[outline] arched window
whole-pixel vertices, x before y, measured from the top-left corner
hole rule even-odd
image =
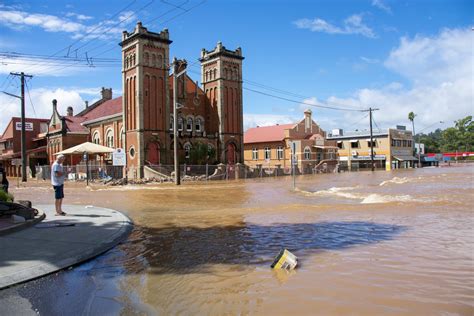
[[[224,68],[224,79],[227,79],[228,77],[228,69],[226,68]]]
[[[163,60],[163,56],[159,54],[157,57],[157,67],[161,69],[164,67]]]
[[[200,118],[196,118],[195,121],[195,131],[197,132],[201,132],[202,130],[202,119]]]
[[[205,73],[205,81],[207,82],[209,79],[209,73],[207,70]]]
[[[311,158],[311,150],[309,146],[306,146],[304,150],[304,159],[306,160],[310,160]]]
[[[170,119],[169,126],[170,130],[173,130],[174,128],[174,116],[172,115],[171,114]]]
[[[122,127],[120,131],[119,137],[120,145],[121,148],[125,148],[125,139],[124,128]]]
[[[144,55],[144,64],[147,65],[148,65],[149,61],[149,56],[148,52],[145,52]]]
[[[188,131],[192,131],[193,127],[193,119],[192,117],[188,117],[186,123],[186,130]]]
[[[187,160],[190,156],[190,152],[192,147],[190,143],[186,143],[184,146],[185,154],[185,158],[187,158]]]
[[[178,131],[182,131],[183,129],[183,119],[184,118],[180,117],[178,119]]]
[[[114,148],[114,140],[113,131],[114,130],[110,129],[106,132],[106,146],[112,148]]]
[[[152,54],[152,58],[151,61],[152,59],[151,65],[152,67],[156,67],[157,66],[156,63],[156,55],[154,54]]]
[[[96,144],[100,144],[100,140],[99,133],[97,130],[93,135],[92,140],[92,142]]]
[[[237,80],[239,79],[239,72],[237,68],[234,68],[234,78],[232,79]]]
[[[217,69],[214,69],[213,74],[214,79],[218,78],[217,77]]]

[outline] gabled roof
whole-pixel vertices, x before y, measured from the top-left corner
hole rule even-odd
[[[262,127],[257,127],[248,129],[244,134],[244,143],[251,143],[272,142],[283,141],[285,137],[284,131],[291,128],[295,126],[295,124],[285,124],[283,125],[278,125]]]
[[[70,116],[66,116],[64,117],[63,117],[66,123],[67,132],[76,133],[89,133],[89,130],[81,124],[86,119],[83,117]]]
[[[83,122],[87,124],[88,121],[99,120],[97,119],[104,118],[109,117],[109,116],[122,113],[122,96],[106,101],[95,107],[84,115],[82,117],[84,118]]]

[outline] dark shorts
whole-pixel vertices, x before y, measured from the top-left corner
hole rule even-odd
[[[58,186],[53,186],[55,193],[55,199],[63,199],[64,197],[64,189],[63,191],[64,185],[60,185]]]

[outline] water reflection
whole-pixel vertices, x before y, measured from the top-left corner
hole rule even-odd
[[[206,268],[214,264],[237,265],[270,265],[274,257],[281,248],[286,248],[295,253],[303,264],[306,256],[325,250],[340,250],[361,245],[366,245],[392,239],[405,230],[404,226],[380,223],[357,221],[341,222],[291,223],[269,225],[247,224],[243,222],[233,225],[202,227],[170,225],[158,228],[144,227],[137,227],[133,237],[140,240],[123,245],[122,250],[133,258],[134,254],[145,258],[151,272],[156,274],[205,272]],[[136,252],[138,242],[141,250]],[[137,264],[132,264],[132,273]],[[124,262],[124,266],[130,266]]]

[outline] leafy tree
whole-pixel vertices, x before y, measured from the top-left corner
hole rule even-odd
[[[456,121],[455,122],[455,127],[458,131],[457,138],[459,150],[469,151],[473,151],[474,147],[474,123],[472,120],[472,116],[468,116],[464,118]]]
[[[198,142],[191,149],[189,153],[189,163],[194,164],[202,165],[208,163],[212,163],[215,161],[215,157],[216,153],[215,149],[211,147],[208,147],[208,145]]]
[[[455,123],[454,127],[449,127],[444,130],[438,129],[428,134],[423,134],[423,133],[416,135],[417,140],[421,143],[425,144],[425,151],[433,153],[461,151],[474,151],[474,123],[471,115],[453,122]],[[416,115],[410,112],[409,119],[413,119]]]
[[[455,151],[459,149],[459,131],[454,127],[449,127],[442,132],[442,143],[441,148],[443,152],[450,152]]]

